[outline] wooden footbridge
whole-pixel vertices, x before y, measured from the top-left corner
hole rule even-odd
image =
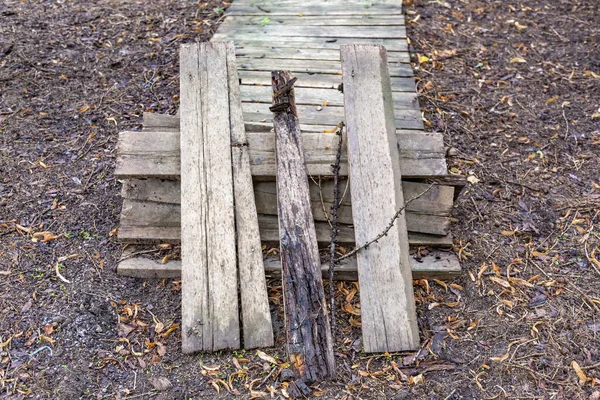
[[[183,238],[182,262],[157,263],[145,258],[131,258],[120,262],[118,273],[138,277],[183,277],[184,292],[183,323],[184,351],[240,347],[237,296],[240,289],[245,348],[272,345],[264,276],[281,274],[280,258],[260,255],[260,242],[279,242],[282,220],[278,218],[278,207],[276,135],[273,130],[271,71],[288,70],[295,76],[294,93],[308,181],[309,198],[316,241],[326,245],[331,237],[330,214],[335,192],[330,178],[337,151],[336,126],[346,120],[349,138],[343,143],[340,173],[344,194],[339,214],[338,244],[358,245],[388,224],[401,199],[415,199],[405,207],[395,238],[398,242],[385,248],[386,239],[365,257],[351,258],[336,266],[336,279],[354,279],[360,278],[364,342],[367,351],[392,351],[414,346],[414,321],[397,319],[411,311],[410,269],[414,278],[447,278],[461,272],[456,256],[451,252],[450,215],[462,180],[448,174],[442,134],[424,132],[408,51],[401,1],[280,0],[274,1],[234,0],[212,41],[216,45],[181,47],[181,116],[145,114],[142,132],[122,132],[119,137],[116,176],[123,180],[123,205],[119,238],[126,243],[180,242]],[[409,339],[385,332],[386,319],[404,333],[413,330]],[[219,307],[216,314],[201,310],[205,300]],[[372,44],[384,46],[388,55],[369,45],[363,49],[343,45]],[[221,270],[212,276],[210,263],[218,259]],[[214,247],[211,251],[192,243],[190,237]],[[202,266],[197,270],[188,265],[199,259]],[[210,210],[202,217],[195,207]],[[405,266],[402,275],[395,272],[399,264]],[[223,154],[231,139],[232,151]],[[234,42],[223,48],[216,42]],[[341,61],[340,45],[347,58]]]

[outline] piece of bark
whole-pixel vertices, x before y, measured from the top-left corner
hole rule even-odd
[[[276,137],[277,171],[277,187],[281,258],[283,278],[285,321],[288,352],[292,368],[301,382],[309,383],[334,375],[334,367],[333,342],[326,307],[315,228],[311,209],[309,189],[301,137],[294,99],[293,84],[295,80],[288,71],[273,71],[272,76],[274,125]]]

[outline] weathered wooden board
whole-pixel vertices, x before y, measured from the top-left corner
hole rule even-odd
[[[166,203],[180,204],[180,181],[153,179],[133,179],[124,181],[121,193],[122,197],[126,199]],[[445,216],[449,216],[453,208],[453,198],[454,188],[450,186],[436,185],[423,195],[417,198],[406,206],[407,214],[419,214]],[[309,183],[311,198],[311,202],[315,204],[313,208],[313,215],[318,222],[328,220],[323,216],[321,200],[328,213],[333,199],[333,181],[324,179],[320,183],[312,179]],[[272,182],[254,182],[254,195],[256,200],[258,213],[275,215],[277,213],[271,211],[276,201],[276,185]],[[406,198],[410,199],[422,193],[430,186],[426,183],[403,181],[402,186]],[[344,196],[341,206],[344,214],[347,207],[351,206],[349,191],[349,182],[341,180],[341,186]],[[344,223],[352,224],[348,221]]]
[[[330,106],[343,106],[343,93],[336,89],[306,88],[298,88],[297,93],[297,105],[310,105],[319,106],[324,103]],[[269,88],[264,86],[253,86],[247,85],[241,87],[241,95],[242,101],[257,103],[269,103]],[[395,110],[411,110],[420,111],[418,100],[415,93],[401,92],[393,92],[392,97]]]
[[[318,88],[337,89],[342,82],[341,75],[333,74],[319,74],[295,73],[298,80],[296,83],[298,88]],[[253,85],[264,86],[269,85],[268,73],[264,71],[238,71],[243,85]],[[395,92],[415,92],[415,81],[413,77],[398,77],[392,79],[392,90]]]
[[[232,25],[221,26],[218,31],[221,34],[226,34],[232,32],[236,34],[257,35],[261,35],[264,37],[272,36],[295,37],[323,37],[356,38],[399,39],[406,39],[406,30],[403,25],[389,26],[310,26],[278,25],[268,24],[264,26]]]
[[[372,45],[348,45],[341,48],[348,147],[353,219],[357,244],[365,244],[385,230],[391,219],[404,203],[396,138],[391,86],[384,47]],[[390,352],[416,349],[419,344],[419,335],[412,284],[405,213],[402,212],[386,235],[357,254],[357,265],[360,284],[363,343],[366,352]]]
[[[296,43],[299,47],[308,48],[333,48],[339,48],[340,45],[353,43],[368,44],[372,43],[382,45],[391,51],[407,51],[407,45],[406,40],[400,39],[357,38],[320,37],[294,37],[272,36],[265,37],[259,34],[253,35],[248,34],[231,32],[223,34],[217,32],[214,36],[212,40],[233,40],[237,47],[238,43],[253,42],[267,42],[271,45],[284,46],[289,46]]]
[[[312,49],[270,46],[264,43],[261,47],[253,46],[236,47],[236,55],[239,57],[269,59],[292,59],[340,61],[339,49]],[[389,63],[409,63],[410,59],[407,51],[399,51],[397,52],[390,52]]]
[[[261,16],[290,15],[290,16],[302,14],[303,16],[322,15],[338,16],[365,15],[402,15],[402,8],[398,5],[384,5],[370,6],[366,3],[359,4],[355,3],[350,6],[346,4],[326,5],[306,5],[302,6],[294,5],[263,5],[237,4],[234,2],[232,6],[227,10],[227,14],[231,16],[243,15],[244,16]]]
[[[391,16],[381,15],[371,15],[349,16],[347,17],[341,16],[334,18],[323,15],[317,16],[306,16],[301,17],[295,16],[274,16],[273,18],[262,16],[238,16],[227,18],[221,23],[220,27],[238,26],[242,25],[273,26],[300,26],[304,25],[313,26],[390,26],[405,25],[404,17],[400,15]]]
[[[275,59],[242,57],[238,57],[238,67],[240,70],[257,71],[269,71],[279,66],[284,67],[295,73],[341,74],[341,66],[339,61],[290,59]],[[389,64],[390,77],[412,77],[414,74],[412,68],[409,64],[395,62]]]
[[[227,348],[239,348],[240,342],[236,248],[233,183],[231,160],[231,136],[229,114],[229,90],[227,67],[227,48],[225,43],[207,43],[183,45],[180,52],[181,142],[181,215],[181,225],[182,279],[182,352],[211,351]]]
[[[181,236],[181,210],[179,204],[124,199],[121,214],[118,236],[121,241],[128,243],[152,243],[156,242],[179,243]],[[277,219],[274,215],[268,215],[258,214],[261,242],[279,242],[279,230]],[[409,244],[416,246],[437,246],[444,247],[452,245],[452,236],[449,234],[445,236],[439,236],[420,233],[409,232]],[[330,239],[331,229],[328,222],[315,222],[317,238],[320,243],[328,243]],[[351,226],[342,224],[338,237],[339,243],[351,244],[355,243],[354,230]]]
[[[241,315],[243,330],[243,341],[245,349],[261,347],[272,347],[274,341],[262,255],[262,251],[248,149],[244,123],[234,46],[230,41],[227,45],[227,67],[229,91],[229,115],[231,134],[231,154],[233,178],[238,268],[240,281]]]
[[[461,270],[457,257],[452,253],[435,250],[422,257],[415,255],[410,257],[411,266],[413,279],[450,279],[459,275]],[[170,261],[166,264],[147,258],[137,257],[121,261],[117,266],[117,274],[125,276],[148,279],[165,278],[177,279],[181,276],[181,261]],[[357,281],[356,258],[349,258],[336,267],[334,275],[335,280]],[[265,274],[270,278],[279,278],[281,274],[281,264],[278,257],[268,256],[264,260]],[[321,264],[323,279],[328,280],[328,263]]]
[[[333,348],[333,341],[327,309],[323,306],[326,302],[320,267],[321,263],[311,206],[307,172],[304,161],[303,138],[299,126],[295,103],[292,74],[288,71],[272,71],[273,107],[282,107],[274,111],[273,121],[276,139],[277,189],[277,199],[284,308],[287,351],[292,370],[302,382],[311,383],[335,375],[335,362]]]
[[[296,38],[288,37],[289,40],[278,40],[274,41],[269,39],[268,43],[267,43],[259,38],[253,37],[255,38],[242,38],[234,39],[235,46],[240,48],[274,46],[278,48],[287,48],[318,49],[339,50],[340,45],[349,40],[348,39],[342,38],[329,38],[329,40],[321,40],[318,38]],[[406,41],[402,40],[385,40],[385,45],[388,50],[394,52],[408,52],[408,45]],[[359,41],[366,41],[366,39],[353,39]],[[378,39],[371,39],[378,42]]]
[[[145,132],[123,132],[119,134],[118,152],[115,171],[115,176],[122,179],[145,177],[168,179],[177,179],[179,175],[179,133],[174,131],[166,132]],[[402,146],[399,155],[403,173],[405,177],[426,175],[430,176],[447,174],[442,135],[433,133],[410,133],[401,131],[397,136],[398,146]],[[305,142],[305,156],[309,175],[331,175],[331,165],[334,161],[337,146],[335,135],[321,132],[303,132],[303,138]],[[276,171],[274,137],[272,132],[248,132],[247,136],[252,176],[273,177]],[[344,156],[340,174],[347,175],[347,164]]]

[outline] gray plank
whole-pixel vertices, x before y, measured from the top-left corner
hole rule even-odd
[[[348,149],[351,183],[352,210],[356,243],[362,245],[373,239],[385,229],[394,215],[404,204],[403,188],[399,184],[401,176],[395,133],[394,111],[385,48],[374,45],[349,45],[341,47]],[[419,336],[412,283],[405,212],[402,212],[386,235],[357,254],[357,266],[360,284],[363,343],[366,352],[390,352],[416,349],[419,344]]]
[[[122,241],[128,243],[153,243],[157,242],[174,243],[179,243],[181,238],[181,209],[178,204],[153,202],[128,199],[124,199],[121,214],[118,238]],[[258,214],[261,242],[278,242],[279,238],[277,216]],[[412,232],[408,234],[410,244],[416,246],[452,246],[452,236],[449,234],[445,236],[439,236]],[[330,239],[331,229],[328,223],[317,221],[315,225],[318,243],[328,243]],[[338,238],[340,243],[355,244],[354,230],[352,226],[341,224]]]
[[[184,353],[200,351],[213,351],[226,348],[240,348],[239,316],[237,293],[238,286],[237,277],[233,182],[231,163],[231,135],[230,131],[226,44],[209,42],[198,44],[182,45],[180,54],[181,139],[181,215],[181,225],[182,279],[182,349]]]
[[[121,194],[123,198],[128,199],[164,203],[180,204],[181,198],[179,181],[152,179],[132,179],[124,181]],[[429,215],[448,216],[452,214],[454,197],[454,187],[441,185],[435,186],[422,196],[417,198],[406,206],[407,216],[412,213]],[[321,201],[325,202],[325,209],[329,212],[330,205],[333,201],[333,182],[329,180],[309,180],[311,202],[315,203],[313,210],[313,215],[317,221],[327,221],[323,215]],[[275,215],[276,211],[272,211],[276,202],[276,188],[274,182],[254,182],[254,190],[258,213]],[[418,182],[403,181],[402,186],[406,198],[412,198],[423,192],[430,184]],[[348,192],[349,182],[342,179],[340,185],[345,195],[342,204],[342,208],[351,206],[351,200]],[[343,223],[351,224],[351,220]],[[419,232],[416,226],[414,231]]]
[[[339,50],[340,45],[353,40],[369,42],[369,41],[382,42],[377,44],[384,44],[389,51],[396,52],[408,52],[408,43],[404,40],[366,39],[356,39],[330,38],[324,40],[319,38],[305,38],[299,37],[295,38],[289,37],[284,40],[277,40],[270,38],[268,42],[263,39],[254,37],[252,38],[245,38],[241,37],[234,40],[235,45],[240,48],[274,46],[278,48],[290,48],[295,49],[299,48],[306,49],[318,49]]]
[[[116,177],[126,179],[144,177],[151,177],[163,179],[178,179],[180,160],[179,151],[179,133],[175,131],[159,132],[142,131],[144,132],[120,132],[119,137],[119,145],[115,173]],[[443,175],[447,172],[445,161],[442,135],[433,133],[405,133],[409,131],[401,131],[397,136],[398,146],[402,146],[399,153],[404,177]],[[303,132],[305,143],[305,154],[309,175],[331,175],[331,165],[334,161],[337,146],[334,134],[321,132]],[[247,136],[252,176],[273,177],[276,171],[274,135],[270,132],[248,132]],[[340,174],[347,175],[346,157],[344,157]],[[161,144],[162,152],[158,152],[153,146],[157,141]]]
[[[375,15],[341,16],[334,18],[324,15],[316,16],[275,16],[271,17],[265,16],[238,16],[225,18],[219,27],[234,26],[252,25],[265,26],[300,26],[304,25],[315,26],[390,26],[405,25],[404,17],[401,15],[387,16]]]
[[[265,26],[259,26],[237,25],[233,25],[221,26],[217,31],[221,34],[226,34],[230,33],[248,35],[261,35],[268,43],[268,37],[272,36],[293,37],[326,37],[349,38],[406,39],[406,30],[403,25],[389,26],[316,26],[302,25],[298,26],[290,25],[277,25],[269,24]]]
[[[276,68],[285,68],[295,73],[312,73],[335,74],[341,74],[341,66],[339,61],[316,60],[282,59],[266,59],[256,58],[238,57],[238,67],[240,70],[263,71],[270,71]],[[389,67],[391,77],[409,77],[413,76],[413,72],[412,68],[409,64],[397,63],[391,63]]]
[[[441,251],[432,251],[425,257],[410,256],[412,275],[414,279],[450,279],[460,275],[461,267],[455,254]],[[130,277],[147,279],[166,278],[179,279],[181,272],[181,262],[176,260],[163,264],[158,261],[147,258],[137,257],[119,262],[117,266],[117,274]],[[357,281],[357,274],[356,259],[351,258],[334,268],[334,280]],[[264,261],[265,273],[271,278],[275,277],[280,278],[281,274],[281,261],[275,256],[266,256]],[[328,280],[328,263],[323,263],[321,267],[323,279]]]
[[[277,59],[293,59],[340,61],[339,49],[312,49],[270,46],[266,43],[261,46],[246,46],[242,48],[236,48],[236,55],[239,57]],[[390,53],[389,61],[393,63],[404,63],[408,64],[410,59],[407,51],[398,51]]]
[[[290,3],[282,5],[264,5],[262,10],[255,5],[245,4],[236,4],[235,1],[227,11],[228,16],[235,16],[239,15],[246,16],[266,16],[287,15],[292,16],[302,14],[302,16],[324,15],[337,16],[366,15],[379,15],[383,14],[392,15],[402,15],[402,9],[400,5],[385,5],[369,6],[368,3],[341,4],[329,5],[326,4],[320,5],[313,4],[300,6]]]
[[[249,157],[241,100],[234,45],[230,41],[227,45],[227,67],[229,91],[229,115],[231,134],[231,154],[233,177],[238,269],[240,282],[241,314],[243,330],[243,341],[245,349],[273,346],[274,341],[262,255],[262,251]]]
[[[339,45],[356,43],[365,44],[377,44],[385,46],[390,51],[406,51],[408,47],[406,41],[402,39],[363,38],[349,38],[327,37],[306,37],[300,36],[296,37],[274,36],[268,36],[268,40],[264,35],[232,32],[222,33],[217,32],[214,36],[212,40],[233,40],[237,47],[239,43],[252,42],[269,43],[269,45],[286,46],[296,45],[305,48],[339,48]]]
[[[329,106],[335,106],[342,107],[344,102],[342,93],[337,89],[307,88],[299,87],[296,91],[296,105],[308,105],[319,106],[325,103]],[[266,86],[253,86],[247,85],[241,87],[241,97],[244,102],[259,103],[270,103],[270,88]],[[399,92],[394,92],[392,95],[395,110],[407,110],[420,111],[418,100],[415,93]]]

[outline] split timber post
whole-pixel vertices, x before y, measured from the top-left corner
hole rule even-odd
[[[277,180],[277,191],[281,258],[283,277],[285,321],[288,353],[293,370],[301,383],[310,383],[322,378],[334,376],[334,367],[333,342],[326,307],[315,227],[311,209],[309,186],[295,101],[293,85],[296,79],[287,71],[272,71],[273,105],[270,109],[274,114],[273,120],[276,138]]]

